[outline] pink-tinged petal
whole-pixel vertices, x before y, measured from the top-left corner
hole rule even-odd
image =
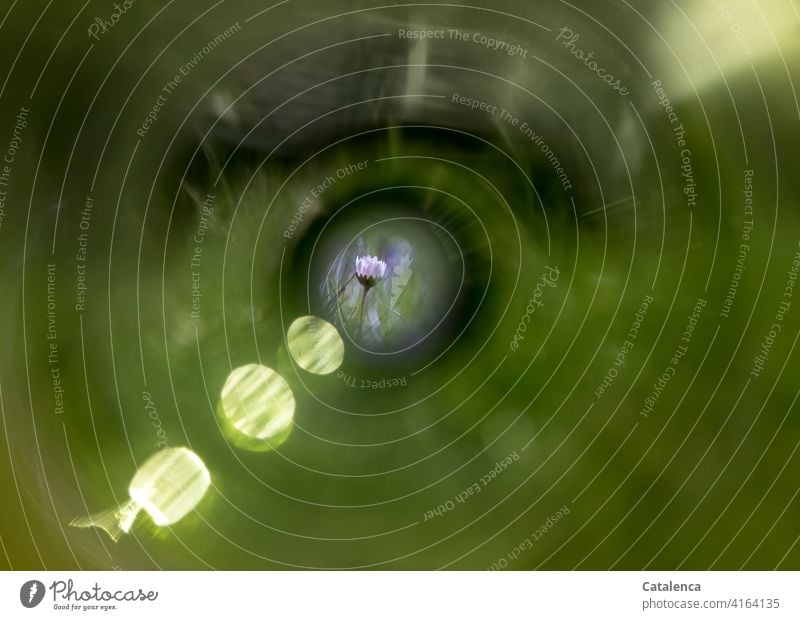
[[[387,269],[387,263],[375,256],[369,255],[364,256],[357,256],[355,261],[356,273],[361,284],[366,287],[370,287],[374,285],[385,276]]]

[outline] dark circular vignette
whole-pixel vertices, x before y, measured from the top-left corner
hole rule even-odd
[[[0,248],[2,341],[0,566],[6,569],[800,569],[800,505],[797,343],[800,331],[799,154],[800,9],[795,1],[428,2],[192,0],[62,3],[28,0],[0,6]],[[328,330],[309,332],[300,364],[286,338],[290,324],[308,314],[331,323],[344,345]],[[247,383],[234,369],[268,367],[284,379],[293,400],[268,381]],[[220,419],[226,384],[239,399],[231,425]],[[128,519],[116,542],[95,524]],[[172,462],[170,478],[146,464]],[[357,273],[362,257],[370,257],[371,273]]]

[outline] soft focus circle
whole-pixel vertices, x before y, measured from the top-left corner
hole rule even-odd
[[[150,457],[137,471],[129,486],[129,495],[142,509],[150,515],[156,525],[162,526],[176,523],[192,510],[204,496],[211,482],[209,473],[203,462],[194,452],[182,447],[165,449]]]
[[[93,527],[102,529],[116,542],[125,533],[129,532],[141,509],[148,513],[156,526],[174,525],[195,508],[202,499],[211,484],[210,474],[199,456],[187,448],[164,448],[151,456],[137,470],[128,488],[130,500],[107,510],[74,518],[69,525],[79,528]]]
[[[233,442],[243,448],[255,450],[266,450],[277,447],[287,439],[292,427],[296,400],[290,387],[280,374],[270,368],[256,364],[251,364],[232,370],[223,387],[217,413],[223,422],[225,432]]]
[[[330,323],[320,318],[313,316],[304,316],[295,320],[289,328],[287,335],[288,350],[296,364],[305,370],[313,374],[324,375],[334,372],[341,366],[344,356],[344,343],[337,329]]]

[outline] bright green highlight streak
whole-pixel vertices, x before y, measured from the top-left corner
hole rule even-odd
[[[295,407],[295,401],[292,390],[280,374],[269,368],[254,363],[236,369],[230,373],[222,390],[218,411],[226,430],[234,442],[244,448],[256,450],[265,450],[276,447],[285,441],[291,431]]]
[[[116,542],[123,533],[129,532],[139,512],[143,509],[159,527],[175,524],[194,509],[206,493],[211,481],[208,470],[200,458],[191,449],[181,448],[165,448],[151,456],[136,472],[129,486],[130,501],[105,511],[73,519],[70,525],[78,528],[95,527],[103,529]]]
[[[289,351],[296,364],[310,373],[321,375],[329,374],[335,371],[341,366],[344,356],[344,343],[336,328],[330,323],[320,318],[313,316],[304,316],[295,320],[288,329],[287,339]]]

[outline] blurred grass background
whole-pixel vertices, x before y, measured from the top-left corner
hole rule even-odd
[[[289,2],[246,22],[266,5],[254,2],[154,2],[139,0],[99,42],[86,36],[89,23],[114,11],[110,5],[54,6],[35,0],[3,9],[5,86],[0,99],[0,146],[23,105],[31,109],[22,147],[15,156],[0,237],[3,281],[2,444],[0,487],[7,499],[0,527],[7,568],[179,569],[360,568],[487,568],[506,558],[509,569],[798,568],[797,308],[792,304],[760,377],[748,376],[781,301],[798,244],[797,5],[727,2],[748,34],[751,55],[744,55],[722,15],[698,1],[678,7],[645,3],[505,3],[484,9],[420,4],[381,9],[378,2]],[[454,309],[425,345],[401,355],[375,356],[348,345],[342,375],[311,376],[294,367],[284,348],[284,333],[295,316],[324,312],[320,278],[356,223],[400,215],[430,220],[451,233],[463,255],[465,282]],[[170,446],[189,445],[207,463],[214,485],[195,512],[171,529],[157,528],[143,516],[117,545],[97,533],[67,528],[70,518],[124,502],[131,477],[159,442],[143,393],[150,394]],[[294,431],[283,447],[265,454],[236,449],[219,429],[213,410],[230,369],[255,361],[273,367],[291,383],[297,402]],[[452,28],[522,42],[529,58],[511,57],[468,42],[415,42],[398,38],[397,28]],[[632,91],[621,99],[532,20],[554,30],[567,24]],[[574,187],[566,193],[543,152],[506,120],[453,103],[454,92],[504,107],[535,129],[559,157]],[[401,233],[417,252],[415,274],[431,273],[451,287],[462,271],[449,245]],[[735,269],[744,219],[744,170],[753,169],[755,231],[730,316],[719,316]],[[660,78],[686,132],[698,200],[688,208],[673,129],[650,84]],[[166,82],[222,31],[238,21],[242,29],[201,60],[168,99],[144,139],[136,135]],[[648,418],[639,413],[677,348],[698,298],[707,300],[687,352]],[[309,210],[292,240],[283,234],[304,197],[333,170],[364,159],[369,169],[340,180]],[[655,299],[612,387],[598,399],[594,391],[612,366],[645,295]],[[558,266],[559,281],[545,291],[517,352],[509,347],[545,267]],[[49,363],[47,264],[55,264],[56,365]],[[76,311],[78,235],[87,232],[86,309]],[[507,555],[565,505],[571,510],[517,559]],[[64,412],[55,413],[51,372],[57,365],[64,388]],[[201,281],[200,318],[192,318],[192,273]],[[483,487],[483,478],[514,452],[520,457]],[[401,377],[406,385],[379,390],[361,385]],[[89,194],[93,201],[88,231],[80,227]],[[338,209],[360,195],[359,206],[334,219]],[[460,503],[454,498],[477,483],[482,490]],[[321,255],[310,252],[327,223]],[[395,187],[390,201],[372,192]],[[211,214],[201,203],[213,193]],[[199,268],[190,261],[201,244]]]

